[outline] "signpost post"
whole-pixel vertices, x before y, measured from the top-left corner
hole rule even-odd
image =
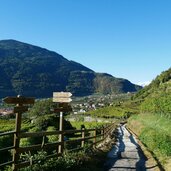
[[[67,112],[72,111],[71,105],[70,107],[68,104],[69,103],[73,100],[70,97],[73,95],[69,92],[54,92],[53,95],[53,102],[59,103],[58,104],[58,108],[54,109],[54,112],[60,112],[59,130],[59,131],[63,132],[59,135],[59,142],[61,142],[61,145],[59,145],[58,149],[58,153],[63,153],[64,144],[62,144],[64,142],[63,129],[63,120],[64,120],[63,116],[63,112]]]
[[[19,155],[18,151],[20,142],[20,135],[19,137],[21,130],[21,125],[22,113],[26,112],[27,110],[28,112],[28,106],[22,106],[26,104],[28,105],[29,104],[34,104],[35,99],[31,97],[23,97],[19,95],[16,97],[6,97],[3,101],[8,104],[16,104],[16,106],[14,108],[14,113],[16,113],[16,121],[15,126],[14,143],[13,160],[13,166],[12,170],[15,171],[17,170],[16,165],[17,164],[19,159]]]

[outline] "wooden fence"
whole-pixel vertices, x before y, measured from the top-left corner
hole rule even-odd
[[[14,141],[13,146],[0,149],[0,155],[4,152],[9,151],[12,153],[12,159],[13,160],[2,163],[0,163],[0,170],[6,166],[8,165],[12,165],[12,169],[13,171],[32,165],[37,162],[36,160],[26,161],[22,161],[20,160],[20,156],[21,154],[33,152],[34,153],[38,151],[45,150],[55,150],[55,153],[50,154],[46,156],[47,159],[55,157],[62,156],[62,155],[66,149],[67,150],[71,151],[83,149],[86,143],[87,143],[91,144],[91,148],[95,148],[97,144],[105,140],[112,131],[114,130],[115,124],[111,124],[104,127],[98,129],[94,128],[95,129],[89,129],[83,128],[79,130],[65,130],[53,131],[31,132],[22,132],[21,129],[21,117],[22,113],[23,113],[21,108],[18,108],[16,112],[16,120],[15,131],[0,133],[0,137],[13,135],[14,139]],[[23,138],[29,138],[29,137],[33,138],[34,137],[42,137],[42,143],[28,146],[20,146],[20,140]],[[55,135],[59,137],[58,141],[52,142],[50,143],[45,141],[46,138],[51,135]],[[66,134],[67,136],[72,135],[70,139],[65,139]],[[20,104],[18,105],[17,103],[17,106],[24,106]],[[70,148],[67,147],[70,146]]]

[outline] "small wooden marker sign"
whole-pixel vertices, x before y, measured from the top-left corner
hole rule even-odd
[[[56,113],[63,112],[71,112],[72,111],[72,107],[69,105],[67,106],[59,107],[54,109],[55,114]]]
[[[14,113],[25,112],[29,111],[28,110],[28,106],[17,106],[15,107],[14,108]]]
[[[54,92],[53,95],[53,102],[64,103],[69,103],[73,100],[70,98],[72,95],[70,92]]]

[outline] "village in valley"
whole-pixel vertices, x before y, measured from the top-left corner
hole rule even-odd
[[[123,99],[125,99],[131,96],[132,93],[127,92],[129,93],[125,94],[108,94],[106,95],[96,94],[83,97],[73,97],[71,105],[72,107],[72,113],[70,113],[74,115],[81,114],[88,114],[89,111],[96,110],[100,108],[102,108],[108,106],[112,106],[114,102],[121,103]],[[2,98],[0,105],[0,117],[12,117],[14,116],[13,111],[13,107],[9,106],[7,106],[3,103],[3,99]],[[38,98],[37,100],[39,100]],[[121,98],[122,100],[120,100]]]
[[[122,103],[122,100],[130,97],[132,93],[127,92],[129,93],[125,94],[113,94],[101,95],[97,94],[84,97],[81,97],[73,98],[72,106],[73,110],[73,114],[81,114],[89,112],[87,111],[95,110],[108,106],[112,106],[114,102],[117,103]]]

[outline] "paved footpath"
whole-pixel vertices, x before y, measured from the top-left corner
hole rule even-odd
[[[151,171],[155,170],[153,167],[149,168],[146,167],[146,158],[143,153],[136,140],[128,131],[125,127],[125,125],[120,125],[118,128],[118,140],[113,148],[108,154],[108,160],[105,164],[105,171],[146,171],[146,170]]]

